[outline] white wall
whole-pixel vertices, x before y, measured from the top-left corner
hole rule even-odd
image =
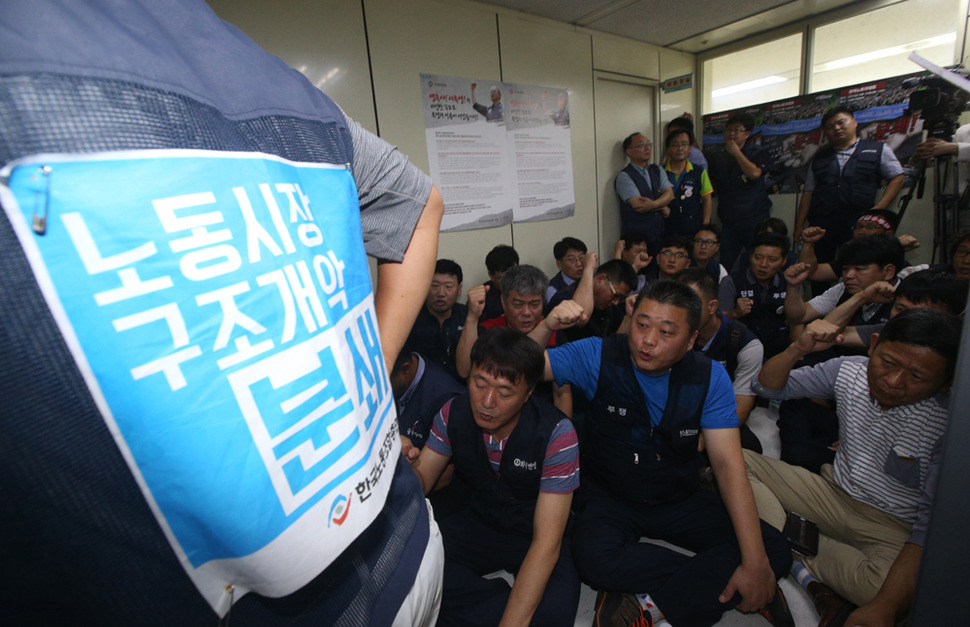
[[[419,73],[430,73],[569,88],[576,216],[561,220],[519,224],[489,229],[442,234],[438,257],[452,257],[464,267],[466,289],[485,280],[484,256],[498,243],[514,244],[523,262],[537,265],[551,276],[556,270],[552,252],[553,244],[567,234],[581,238],[594,250],[602,236],[603,246],[617,236],[602,226],[618,210],[611,180],[596,180],[596,147],[601,144],[613,145],[621,138],[596,136],[593,85],[594,70],[613,72],[652,82],[694,71],[694,56],[514,12],[460,0],[361,0],[291,0],[281,12],[280,5],[256,0],[208,0],[217,13],[251,36],[256,42],[302,72],[338,102],[349,115],[403,150],[423,171],[428,169]],[[656,127],[686,110],[693,111],[694,89],[658,95]]]

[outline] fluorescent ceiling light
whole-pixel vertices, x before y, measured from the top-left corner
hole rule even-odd
[[[955,42],[957,33],[953,32],[897,46],[882,49],[848,57],[825,63],[814,65],[814,72],[819,73],[843,68],[883,58],[905,54],[914,51]]]
[[[779,76],[773,75],[741,83],[718,89],[713,90],[711,94],[712,98],[717,98],[767,86],[783,82],[789,79]]]

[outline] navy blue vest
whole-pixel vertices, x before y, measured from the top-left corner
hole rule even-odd
[[[591,411],[587,414],[584,446],[583,467],[595,480],[608,488],[618,498],[641,503],[656,504],[682,500],[697,489],[700,458],[697,450],[701,417],[710,382],[711,360],[690,350],[670,372],[667,402],[660,422],[656,427],[652,426],[643,392],[636,378],[626,334],[603,339],[600,373]]]
[[[723,222],[754,224],[768,217],[772,204],[768,196],[766,181],[768,172],[764,171],[758,179],[752,181],[746,177],[734,157],[725,151],[712,152],[708,157],[710,177],[714,188],[718,194],[718,204],[717,213]],[[741,152],[755,164],[768,162],[767,156],[763,155],[764,149],[754,144],[746,143]]]
[[[783,309],[787,286],[780,273],[773,278],[770,286],[762,288],[750,275],[750,270],[736,273],[732,277],[735,283],[737,297],[751,298],[754,302],[751,312],[740,321],[763,342],[765,359],[787,348],[791,341],[788,323],[783,312],[779,314],[779,309]]]
[[[625,199],[621,199],[621,228],[623,232],[633,231],[641,233],[659,242],[664,233],[664,220],[662,212],[637,213]],[[629,164],[620,172],[625,172],[636,185],[641,196],[655,200],[660,196],[661,177],[665,175],[657,164],[648,164],[646,169],[650,179],[649,184],[633,164]],[[657,254],[651,246],[650,254]]]
[[[712,360],[724,365],[731,380],[734,381],[738,362],[738,355],[741,349],[751,342],[757,340],[757,336],[742,323],[726,317],[719,311],[717,315],[721,318],[721,325],[707,350],[702,353]],[[695,343],[695,351],[701,351],[702,347]]]
[[[678,235],[693,236],[702,223],[703,215],[701,188],[702,176],[704,168],[696,164],[692,164],[692,170],[684,172],[678,184],[677,174],[668,170],[666,172],[670,181],[674,186],[674,198],[670,205],[670,215],[665,220],[665,235]]]
[[[836,151],[833,145],[829,144],[821,148],[815,156],[811,165],[815,181],[809,217],[830,215],[836,212],[849,211],[857,213],[869,210],[875,202],[875,196],[882,179],[880,171],[881,156],[884,146],[882,142],[860,139],[856,148],[840,172]]]
[[[499,474],[494,472],[489,461],[481,430],[475,422],[471,410],[468,393],[457,397],[452,401],[448,424],[448,437],[451,444],[455,469],[473,492],[469,506],[482,521],[496,529],[529,537],[533,536],[533,523],[545,456],[551,435],[557,423],[567,417],[551,404],[540,402],[530,397],[523,407],[517,424],[508,438],[503,451]]]
[[[399,409],[399,432],[410,439],[414,446],[422,449],[426,442],[434,419],[437,413],[447,401],[467,390],[444,369],[433,362],[425,360],[425,368],[422,376],[403,409]]]

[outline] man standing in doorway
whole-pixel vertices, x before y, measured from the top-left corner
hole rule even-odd
[[[771,205],[765,180],[770,166],[769,152],[759,145],[747,141],[755,125],[755,118],[749,114],[737,114],[729,117],[725,128],[724,149],[709,155],[709,173],[712,184],[718,195],[717,213],[722,225],[720,262],[727,268],[731,268],[743,248],[751,253],[756,224],[769,217]]]
[[[621,232],[636,231],[643,233],[648,237],[650,254],[657,254],[658,246],[664,235],[664,219],[669,213],[667,206],[673,199],[672,185],[665,173],[658,165],[649,163],[652,156],[652,145],[649,139],[641,133],[634,133],[623,140],[622,147],[630,162],[615,178],[615,189],[621,201]]]
[[[821,125],[828,144],[819,149],[811,163],[796,217],[793,235],[795,242],[800,238],[806,219],[813,225],[826,229],[826,235],[814,245],[819,263],[832,262],[838,246],[852,238],[853,228],[860,215],[871,210],[886,210],[893,201],[904,184],[903,169],[891,148],[881,142],[858,138],[857,123],[851,111],[842,104],[823,114]],[[875,200],[877,190],[884,179],[889,182],[879,201]]]

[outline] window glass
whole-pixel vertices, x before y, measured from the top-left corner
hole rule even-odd
[[[802,34],[798,33],[784,38],[704,61],[705,84],[703,110],[705,114],[738,108],[794,96],[799,93]]]

